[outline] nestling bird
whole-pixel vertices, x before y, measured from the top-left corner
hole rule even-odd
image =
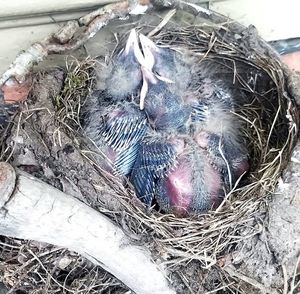
[[[201,148],[187,136],[170,134],[169,135],[153,132],[144,138],[138,151],[138,156],[132,171],[130,179],[134,186],[138,197],[150,207],[155,196],[161,210],[183,216],[189,213],[205,211],[214,207],[219,204],[224,194],[222,177],[218,170],[211,165],[208,159],[207,152]]]
[[[138,43],[136,32],[132,30],[126,43],[125,48],[112,57],[112,60],[106,65],[102,65],[99,70],[98,77],[97,90],[93,92],[87,101],[84,111],[83,127],[86,135],[93,141],[105,158],[99,163],[102,168],[110,173],[123,176],[129,174],[135,159],[139,142],[144,135],[147,128],[145,115],[132,100],[138,91],[142,80],[142,75],[140,66],[142,55]]]
[[[235,108],[234,100],[239,98],[240,94],[233,85],[233,80],[227,79],[226,75],[219,77],[223,65],[217,64],[210,60],[201,62],[186,52],[181,54],[169,48],[160,48],[145,36],[141,35],[140,38],[148,69],[143,71],[144,75],[144,84],[146,81],[148,90],[147,98],[145,102],[145,113],[154,112],[152,105],[154,100],[164,100],[164,105],[173,105],[178,110],[173,112],[173,116],[170,114],[170,125],[176,125],[175,121],[183,121],[189,125],[189,134],[198,142],[199,146],[208,150],[212,160],[212,164],[221,169],[223,173],[233,173],[233,181],[247,170],[247,151],[243,146],[240,123],[234,114]],[[162,82],[155,82],[155,76],[158,80],[161,77],[167,81],[161,86]],[[157,95],[157,88],[163,89]],[[191,115],[187,119],[187,113]],[[207,142],[201,142],[201,138],[204,140]],[[161,107],[158,112],[162,112]]]
[[[145,112],[151,125],[161,138],[156,140],[151,137],[142,141],[138,156],[132,172],[131,179],[139,197],[149,205],[155,193],[160,207],[167,211],[174,211],[181,214],[187,211],[203,211],[215,206],[224,195],[224,191],[232,188],[236,181],[248,168],[247,153],[240,138],[239,123],[232,112],[234,111],[234,92],[226,86],[226,82],[214,78],[212,73],[205,66],[195,62],[195,58],[182,56],[170,48],[160,48],[142,34],[140,38],[147,66],[142,65],[143,83],[141,94],[141,107]],[[178,144],[184,147],[179,149]],[[170,137],[166,141],[164,137]]]
[[[218,206],[223,198],[225,193],[224,188],[224,183],[220,172],[209,162],[209,158],[205,150],[199,148],[192,143],[186,145],[183,153],[179,154],[176,165],[168,171],[168,173],[158,181],[157,200],[161,208],[165,211],[174,213],[174,214],[183,216],[189,213],[201,212],[209,210]]]
[[[240,123],[232,112],[233,110],[228,103],[228,101],[222,101],[218,95],[222,88],[219,88],[207,101],[199,102],[193,107],[191,129],[191,134],[198,146],[207,151],[208,158],[211,163],[222,175],[224,181],[229,188],[232,188],[239,177],[245,173],[249,169],[247,151],[242,140],[242,135],[240,131]]]
[[[140,90],[142,75],[140,64],[144,64],[144,58],[139,46],[137,32],[133,29],[130,33],[124,48],[117,48],[113,55],[107,64],[100,63],[98,67],[95,68],[97,81],[96,89],[104,91],[106,101],[114,102],[131,97],[135,93]]]
[[[189,120],[191,112],[191,107],[183,102],[183,97],[177,93],[172,91],[170,84],[166,82],[161,80],[146,68],[141,68],[144,76],[144,88],[146,83],[147,85],[146,98],[143,103],[143,108],[148,118],[149,122],[153,129],[160,131],[164,131],[177,130],[175,131],[183,130],[187,128],[187,124]],[[141,96],[145,94],[142,89]]]

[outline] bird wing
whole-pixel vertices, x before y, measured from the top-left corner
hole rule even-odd
[[[231,187],[234,182],[235,183],[238,178],[241,174],[247,170],[247,153],[245,149],[240,142],[238,142],[236,138],[232,137],[228,134],[225,133],[221,136],[214,134],[209,135],[208,145],[207,149],[209,153],[209,156],[213,165],[221,172],[225,180]],[[245,170],[241,171],[241,167],[243,170],[243,164]]]
[[[109,106],[105,105],[99,105],[98,99],[94,99],[85,112],[84,123],[85,134],[102,150],[104,145],[112,149],[115,155],[112,164],[116,174],[121,176],[129,174],[135,160],[138,144],[145,134],[147,129],[147,120],[145,114],[139,110],[137,106],[129,104],[117,105]]]
[[[134,163],[137,155],[138,145],[140,141],[144,136],[147,129],[146,120],[145,115],[133,115],[129,113],[121,116],[116,116],[113,120],[111,119],[104,124],[102,130],[102,136],[104,140],[117,154],[114,164],[114,167],[118,175],[127,175],[129,174]]]
[[[147,121],[145,116],[141,114],[137,115],[129,113],[124,114],[126,115],[116,116],[106,121],[105,122],[102,128],[102,135],[106,143],[112,148],[117,151],[119,151],[128,148],[133,145],[137,144],[143,137],[146,131],[146,123]]]
[[[170,143],[158,142],[142,142],[139,147],[136,161],[132,170],[131,181],[135,188],[136,192],[138,198],[144,202],[148,206],[150,206],[155,194],[156,188],[156,184],[159,179],[165,176],[169,169],[175,164],[176,154],[175,150]]]
[[[136,159],[138,151],[138,144],[134,144],[129,147],[125,149],[119,151],[115,159],[114,166],[116,173],[120,175],[127,175],[130,173]]]
[[[193,122],[201,122],[206,120],[209,114],[208,106],[204,103],[199,101],[199,103],[197,103],[197,105],[192,106],[191,118]]]
[[[202,87],[210,87],[211,92],[207,95],[203,95],[200,90],[194,92],[194,95],[199,96],[199,100],[195,103],[191,105],[192,109],[191,119],[195,122],[199,122],[211,119],[211,117],[215,118],[220,119],[220,115],[229,113],[234,110],[234,105],[232,99],[232,93],[230,89],[227,89],[222,85],[219,86],[217,81],[215,85],[202,85]]]

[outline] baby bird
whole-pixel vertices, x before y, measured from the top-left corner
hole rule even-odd
[[[128,98],[137,93],[141,84],[142,78],[142,74],[140,64],[144,64],[144,57],[139,47],[138,38],[136,31],[133,28],[130,33],[124,48],[122,48],[114,53],[108,64],[104,64],[100,63],[96,68],[96,81],[97,79],[96,89],[104,91],[104,98],[106,101],[115,102]]]
[[[165,177],[161,177],[157,186],[157,201],[162,209],[165,211],[174,213],[175,215],[184,216],[191,213],[195,213],[204,212],[217,207],[224,197],[224,184],[220,172],[211,165],[208,159],[208,156],[205,151],[190,143],[185,146],[184,152],[178,155],[176,165],[167,173]]]
[[[166,132],[174,130],[178,131],[182,131],[186,129],[187,125],[191,112],[191,107],[184,103],[181,96],[171,90],[169,84],[159,79],[159,78],[146,68],[141,68],[144,76],[144,83],[150,84],[147,91],[145,102],[143,102],[143,108],[148,118],[148,120],[153,129],[160,131],[166,131]],[[142,91],[141,96],[145,94]]]
[[[164,135],[173,134],[173,139],[165,141],[161,139],[141,146],[146,150],[139,154],[132,173],[132,182],[136,188],[137,194],[149,204],[153,198],[151,195],[156,194],[158,203],[165,211],[173,211],[180,214],[186,211],[203,211],[217,205],[224,195],[224,191],[233,187],[237,179],[248,170],[247,153],[240,138],[239,123],[233,114],[234,108],[234,93],[221,79],[214,79],[214,66],[205,68],[204,64],[197,62],[192,58],[181,58],[179,54],[170,48],[160,48],[142,34],[140,39],[146,62],[146,67],[142,66],[143,80],[143,85],[141,93],[141,105],[154,129]],[[184,138],[182,142],[184,148],[180,149],[173,143],[177,140],[177,145],[180,137]],[[147,179],[146,185],[142,187],[138,180],[140,176]],[[150,162],[150,154],[155,153],[155,160]]]
[[[142,75],[140,66],[143,56],[139,48],[137,36],[135,30],[132,30],[124,48],[114,56],[107,66],[103,65],[101,70],[98,74],[98,81],[97,88],[88,99],[84,107],[83,124],[84,132],[94,143],[100,152],[104,156],[104,160],[100,160],[99,165],[106,171],[115,175],[125,176],[129,174],[136,157],[138,147],[138,143],[143,137],[147,128],[147,121],[145,115],[132,100],[134,95],[137,93],[142,80]]]
[[[167,48],[158,48],[153,42],[140,33],[140,39],[143,51],[145,57],[144,62],[141,66],[143,75],[143,84],[140,97],[140,108],[144,110],[152,127],[157,130],[165,131],[172,130],[183,131],[187,126],[191,111],[191,107],[183,101],[184,93],[182,90],[187,88],[190,72],[180,59],[177,59],[176,52]]]
[[[228,101],[224,101],[217,96],[223,91],[219,88],[208,100],[198,101],[193,105],[191,129],[191,135],[199,147],[207,151],[208,161],[220,172],[227,187],[231,189],[235,183],[249,168],[248,161],[247,151],[245,147],[245,142],[242,141],[241,128],[240,123],[232,112],[234,110]]]
[[[207,152],[198,146],[186,136],[161,134],[156,132],[149,133],[140,144],[137,159],[134,165],[130,179],[135,188],[138,197],[149,206],[152,204],[154,197],[160,208],[165,212],[171,212],[179,216],[184,216],[189,213],[205,211],[214,207],[219,204],[224,194],[221,174],[210,163],[208,159]]]
[[[140,104],[142,110],[144,107],[144,99],[148,93],[148,88],[157,88],[162,86],[161,82],[165,82],[164,88],[167,88],[169,92],[178,96],[178,97],[182,97],[190,82],[192,77],[192,69],[194,60],[187,56],[184,58],[177,52],[169,48],[161,48],[159,47],[144,35],[140,34],[140,40],[144,55],[144,59],[142,64],[143,80],[143,86],[141,91]]]
[[[186,53],[181,54],[169,48],[160,48],[145,36],[141,35],[140,39],[148,68],[158,79],[160,75],[165,79],[173,79],[173,82],[165,83],[164,87],[169,89],[164,91],[165,95],[176,101],[178,108],[178,114],[185,109],[187,114],[189,111],[191,121],[185,118],[185,122],[189,123],[190,135],[196,139],[202,148],[208,148],[210,154],[219,168],[222,161],[224,165],[230,165],[233,173],[239,176],[247,169],[247,165],[245,161],[247,158],[247,153],[241,140],[241,127],[239,122],[234,114],[235,108],[235,104],[234,99],[237,99],[240,94],[236,89],[230,79],[232,75],[222,74],[224,67],[220,64],[209,60],[200,62]],[[149,88],[148,93],[147,100],[153,100],[152,94],[160,83],[156,83]],[[144,81],[148,79],[152,84],[153,78],[149,79],[150,73],[144,76]],[[147,112],[146,103],[151,105],[152,101],[149,102],[145,101],[145,111]],[[205,138],[207,145],[203,144],[200,138]],[[164,96],[164,100],[170,100]],[[176,96],[176,100],[171,96]],[[225,173],[224,168],[221,170]]]

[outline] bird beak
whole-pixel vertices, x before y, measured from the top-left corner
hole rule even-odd
[[[146,67],[142,66],[141,69],[143,77],[143,82],[140,94],[140,110],[143,110],[144,108],[144,104],[145,100],[148,90],[149,86],[148,85],[149,82],[153,84],[155,84],[157,83],[157,79],[153,72]]]
[[[124,54],[128,55],[129,54],[133,52],[133,53],[141,67],[141,69],[143,77],[143,82],[140,94],[140,109],[143,110],[144,108],[144,103],[148,90],[148,80],[149,80],[154,83],[156,83],[156,79],[155,79],[153,74],[152,74],[151,70],[146,70],[149,66],[139,46],[139,43],[137,34],[135,29],[132,29],[130,33],[124,50]]]
[[[132,29],[127,40],[124,52],[127,55],[133,52],[133,53],[137,60],[141,65],[145,65],[146,64],[145,59],[139,46],[138,37],[135,29]]]
[[[167,78],[153,72],[153,68],[155,64],[155,55],[159,54],[161,50],[155,43],[148,38],[142,34],[139,34],[139,37],[143,52],[144,56],[143,63],[139,63],[141,64],[141,68],[143,75],[143,83],[140,95],[140,109],[143,110],[144,108],[144,103],[146,95],[147,95],[148,87],[149,82],[153,84],[156,84],[158,80],[160,80],[166,83],[174,83],[173,81]]]
[[[144,55],[144,58],[145,64],[141,64],[149,70],[152,71],[153,68],[155,64],[155,55],[160,53],[161,49],[152,41],[148,38],[142,34],[139,35],[139,36]],[[167,78],[154,73],[155,77],[160,80],[167,83],[173,83],[175,82]]]
[[[143,78],[143,82],[140,94],[140,109],[143,110],[144,108],[144,104],[145,100],[148,90],[149,86],[149,82],[153,84],[157,84],[157,80],[152,70],[152,69],[155,63],[155,59],[153,54],[152,52],[159,49],[152,41],[142,34],[139,34],[139,37],[143,51],[143,53],[144,53],[142,62],[141,63],[140,61]]]
[[[155,53],[159,53],[160,49],[157,47],[155,43],[148,38],[142,34],[140,34],[139,37],[143,51],[145,60],[145,62],[144,66],[150,70],[152,71],[153,67],[155,63],[155,56],[154,58]]]

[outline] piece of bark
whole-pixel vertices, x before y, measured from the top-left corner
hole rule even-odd
[[[2,93],[3,91],[3,98],[5,103],[10,103],[10,104],[18,102],[25,101],[27,98],[31,89],[32,85],[32,78],[28,77],[24,82],[20,83],[13,78],[12,78],[5,82],[5,83],[1,88]]]
[[[130,288],[137,293],[175,293],[169,286],[165,277],[166,273],[163,268],[153,262],[150,253],[147,249],[131,244],[130,240],[119,227],[115,225],[107,218],[81,202],[24,172],[16,171],[8,163],[0,163],[0,234],[15,238],[30,239],[40,242],[46,242],[78,252],[95,264],[100,266],[114,275]]]

